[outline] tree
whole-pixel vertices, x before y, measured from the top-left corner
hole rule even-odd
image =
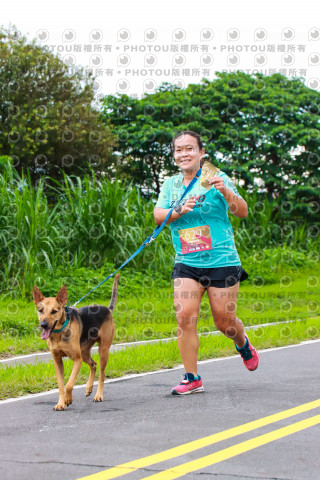
[[[147,186],[158,194],[163,177],[175,171],[170,145],[173,135],[180,130],[191,129],[201,134],[206,143],[205,148],[212,161],[234,178],[248,191],[261,190],[273,197],[278,197],[282,206],[286,202],[287,210],[283,209],[283,215],[314,218],[320,208],[319,180],[320,176],[320,159],[319,152],[320,130],[319,92],[310,89],[298,78],[289,79],[281,75],[264,76],[260,74],[253,75],[238,72],[234,73],[217,73],[217,78],[212,81],[205,79],[199,84],[190,84],[183,90],[166,83],[155,93],[138,100],[124,95],[116,97],[106,96],[103,101],[103,117],[112,124],[119,139],[116,147],[119,157],[119,170],[126,170],[140,186]]]
[[[45,173],[54,178],[61,178],[61,168],[68,173],[80,174],[92,167],[98,170],[107,169],[112,160],[113,137],[108,126],[101,119],[99,110],[94,107],[94,78],[79,72],[70,73],[66,64],[34,41],[27,43],[26,39],[14,28],[10,30],[0,30],[0,154],[12,156],[15,168],[20,172],[29,168],[33,182]]]
[[[139,186],[147,197],[154,192],[159,193],[163,177],[175,173],[177,169],[172,161],[172,157],[170,144],[173,137],[174,123],[170,117],[175,95],[180,96],[182,102],[185,94],[174,86],[168,85],[163,87],[156,94],[148,95],[140,100],[132,98],[126,95],[106,96],[102,102],[102,115],[106,122],[111,124],[117,137],[117,144],[115,148],[117,155],[117,174],[123,178],[134,180],[135,184]]]

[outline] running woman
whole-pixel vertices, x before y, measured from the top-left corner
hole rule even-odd
[[[172,389],[172,394],[179,395],[201,392],[204,390],[201,378],[197,370],[197,358],[199,343],[197,332],[197,323],[202,296],[206,290],[216,328],[235,342],[235,348],[240,354],[247,369],[251,371],[257,369],[260,357],[245,333],[243,323],[236,317],[236,306],[239,283],[249,277],[243,268],[235,246],[233,230],[228,217],[228,210],[235,216],[242,218],[248,215],[247,203],[239,194],[235,186],[225,173],[216,169],[216,173],[205,181],[198,179],[181,203],[174,210],[168,220],[170,224],[172,240],[176,254],[174,267],[171,277],[174,283],[174,302],[177,320],[177,338],[180,355],[186,372],[183,381]],[[155,224],[161,225],[171,207],[181,196],[198,171],[205,153],[200,135],[192,131],[182,131],[173,140],[174,159],[181,172],[165,180],[154,211]]]

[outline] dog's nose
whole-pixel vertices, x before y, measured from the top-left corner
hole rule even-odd
[[[43,321],[42,321],[40,325],[41,325],[41,328],[47,328],[48,326],[48,324],[46,320],[45,320]]]

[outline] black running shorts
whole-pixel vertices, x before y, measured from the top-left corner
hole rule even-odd
[[[183,278],[190,278],[200,283],[205,288],[211,287],[224,288],[232,287],[239,282],[245,281],[248,277],[247,272],[240,266],[232,266],[212,268],[202,268],[192,267],[178,262],[174,267],[171,277],[172,279]]]

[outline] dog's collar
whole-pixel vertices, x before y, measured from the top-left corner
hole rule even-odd
[[[65,321],[62,326],[62,328],[50,331],[52,332],[50,333],[57,333],[61,332],[65,329],[68,324],[70,320],[70,315],[69,308],[67,307],[65,307],[65,309],[67,317]]]

